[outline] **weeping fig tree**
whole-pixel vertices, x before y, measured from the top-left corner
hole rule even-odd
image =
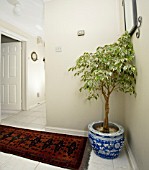
[[[83,89],[88,91],[88,99],[98,99],[99,95],[102,95],[104,99],[105,103],[105,114],[103,122],[103,132],[105,133],[109,133],[109,122],[108,118],[109,112],[109,103],[110,97],[113,91],[120,91],[126,93],[132,94],[136,94],[135,89],[137,71],[134,62],[135,57],[134,54],[133,45],[131,41],[131,37],[128,32],[125,32],[115,43],[101,47],[100,46],[97,48],[95,53],[90,53],[86,52],[81,56],[77,59],[76,64],[74,67],[69,68],[68,72],[69,71],[75,71],[74,76],[80,76],[82,83],[83,81],[83,85],[80,89],[80,93]]]

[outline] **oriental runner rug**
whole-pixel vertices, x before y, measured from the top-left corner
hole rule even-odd
[[[0,151],[7,153],[13,154],[19,156],[44,163],[45,163],[56,166],[70,169],[75,170],[79,169],[83,156],[86,144],[87,138],[85,137],[73,136],[69,135],[52,133],[40,131],[31,130],[27,129],[17,128],[9,126],[0,125]]]

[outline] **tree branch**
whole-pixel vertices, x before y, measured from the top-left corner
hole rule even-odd
[[[115,87],[114,85],[110,91],[109,90],[109,95],[112,93]]]
[[[101,88],[103,96],[104,96],[104,97],[106,101],[107,97],[103,87],[104,87],[102,82],[102,88]]]

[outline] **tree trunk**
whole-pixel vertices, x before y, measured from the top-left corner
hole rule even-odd
[[[109,127],[108,122],[109,122],[108,118],[109,110],[109,97],[110,96],[106,97],[105,102],[105,115],[103,127],[103,132],[105,133],[109,133]]]

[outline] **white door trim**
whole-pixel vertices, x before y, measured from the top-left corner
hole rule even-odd
[[[22,102],[22,110],[28,110],[27,105],[27,90],[28,92],[27,87],[28,81],[26,80],[28,80],[27,76],[28,76],[27,72],[28,68],[27,68],[28,66],[27,61],[28,61],[26,56],[26,52],[27,48],[26,46],[27,42],[26,41],[22,41],[22,58],[21,63],[22,61],[21,65],[21,69],[22,67],[21,72],[21,83],[22,81],[21,86]]]
[[[26,54],[27,48],[26,46],[28,39],[20,35],[10,31],[4,28],[0,27],[0,45],[1,43],[1,35],[5,35],[11,38],[15,39],[19,41],[21,41],[22,47],[22,59],[21,68],[22,76],[21,74],[22,80],[22,84],[21,82],[22,86],[20,87],[22,87],[21,92],[23,96],[22,99],[22,110],[27,110],[27,67],[26,69],[27,65],[27,61]],[[0,47],[0,67],[1,65],[1,45]],[[1,103],[0,105],[0,123],[1,121]],[[0,84],[1,82],[1,74],[0,76]],[[1,95],[1,89],[0,91],[0,97]]]
[[[0,27],[0,30],[1,34],[5,35],[12,38],[22,42],[23,41],[28,41],[28,39],[23,36],[17,34],[6,29],[2,27]]]

